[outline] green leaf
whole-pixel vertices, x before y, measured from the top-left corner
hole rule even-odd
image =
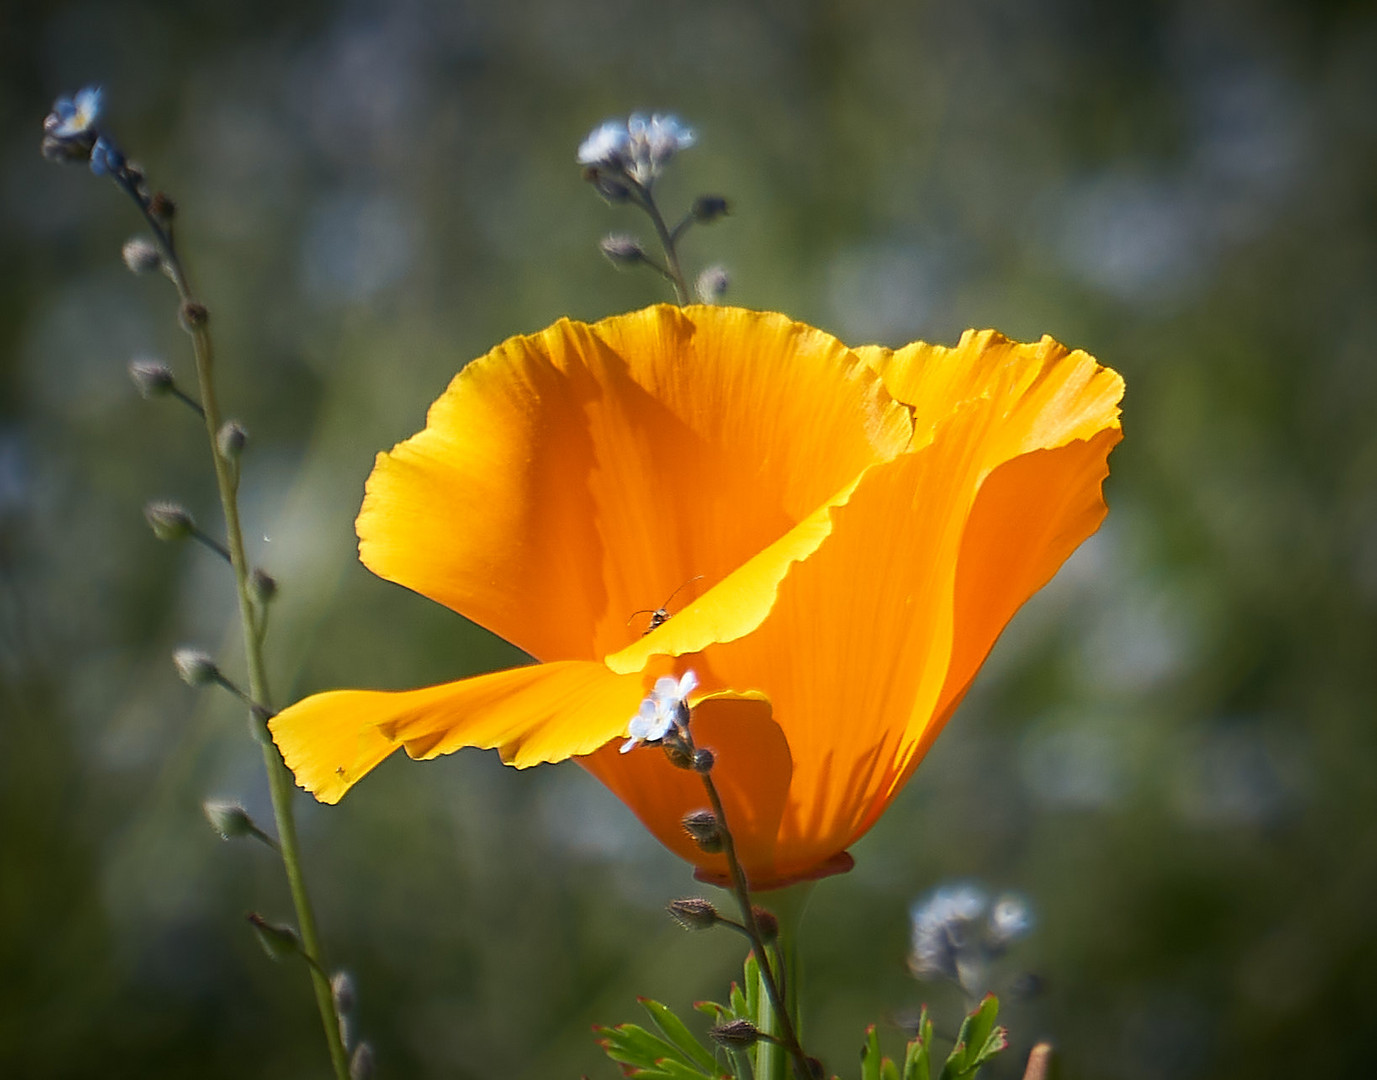
[[[716,1068],[716,1061],[712,1053],[700,1044],[683,1022],[665,1005],[647,998],[638,998],[640,1004],[645,1008],[660,1031],[688,1060],[709,1075],[714,1075]]]
[[[687,1066],[692,1064],[678,1049],[639,1026],[627,1023],[611,1028],[595,1028],[600,1038],[600,1042],[607,1056],[618,1063],[640,1068],[663,1067],[664,1062],[671,1061]]]
[[[749,1006],[746,998],[738,984],[732,983],[730,993],[730,1001],[732,1017],[736,1019],[749,1019],[755,1022],[755,1017]]]
[[[894,1061],[886,1057],[881,1059],[880,1080],[901,1080],[898,1067]]]
[[[767,1027],[762,1021],[760,995],[761,980],[759,963],[753,951],[747,955],[744,967],[744,986],[748,1013],[746,1017],[759,1026]]]
[[[714,1022],[721,1022],[725,1016],[731,1016],[731,1011],[728,1007],[712,1001],[699,1001],[694,1003],[694,1010],[713,1018]]]
[[[941,1080],[962,1080],[973,1075],[979,1067],[1007,1047],[1007,1030],[995,1024],[998,1012],[998,999],[990,993],[963,1022],[956,1043],[941,1073]]]
[[[694,1067],[672,1059],[664,1059],[655,1063],[651,1068],[638,1071],[636,1075],[643,1080],[703,1080],[705,1074]],[[715,1069],[706,1075],[714,1078],[718,1075]]]
[[[863,1045],[861,1055],[861,1080],[880,1080],[881,1060],[876,1026],[872,1024],[866,1028],[866,1041]]]
[[[907,1046],[903,1076],[903,1080],[931,1080],[931,1048],[933,1036],[933,1027],[928,1015],[926,1006],[922,1006],[917,1035]]]

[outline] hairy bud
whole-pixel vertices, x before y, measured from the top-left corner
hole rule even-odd
[[[218,680],[220,673],[217,666],[209,654],[201,650],[192,648],[180,648],[173,653],[173,661],[180,677],[189,685],[195,687],[205,686]]]
[[[270,602],[276,597],[279,587],[276,579],[262,569],[256,568],[252,572],[250,578],[250,586],[256,600],[261,604],[266,604]]]
[[[682,820],[683,827],[705,853],[712,854],[723,850],[724,842],[719,822],[711,810],[701,809],[687,813]]]
[[[703,270],[696,279],[695,288],[699,298],[704,304],[713,304],[720,303],[727,291],[730,281],[729,275],[726,269],[719,265],[713,265]]]
[[[716,195],[705,195],[697,198],[693,203],[691,212],[695,222],[706,224],[714,222],[725,216],[729,213],[729,203],[724,197]]]
[[[161,265],[161,256],[155,245],[143,238],[134,238],[127,241],[122,248],[122,258],[128,269],[137,274],[143,274],[159,269]]]
[[[715,763],[715,756],[711,750],[706,748],[699,748],[694,751],[692,759],[692,769],[701,774],[710,773]]]
[[[629,234],[613,233],[604,237],[599,244],[601,251],[614,265],[623,268],[634,266],[645,261],[646,253],[638,241]]]
[[[668,913],[683,927],[688,930],[698,930],[709,929],[719,921],[720,917],[715,907],[708,900],[701,898],[682,898],[671,901],[667,906]]]
[[[194,520],[188,511],[178,504],[165,501],[156,501],[146,504],[144,510],[145,518],[157,539],[170,542],[183,540],[193,535],[195,529]]]
[[[209,318],[208,309],[202,304],[195,301],[187,301],[180,307],[180,318],[183,326],[188,332],[192,332],[206,325]]]
[[[173,375],[169,367],[159,361],[147,359],[139,359],[131,362],[128,369],[130,377],[142,397],[150,399],[171,393],[175,385]]]
[[[297,932],[289,926],[271,923],[256,913],[250,913],[247,918],[265,952],[275,961],[301,954],[301,943]]]
[[[354,981],[347,971],[340,970],[333,975],[330,982],[332,998],[335,1010],[339,1015],[343,1016],[353,1013],[356,1003],[356,993]]]
[[[241,457],[247,441],[247,432],[239,422],[234,420],[229,420],[222,425],[217,434],[217,447],[222,457],[229,461],[234,462]]]
[[[354,1049],[349,1062],[349,1074],[350,1080],[371,1080],[375,1073],[374,1054],[370,1043],[362,1042]]]
[[[235,802],[210,800],[203,803],[203,812],[212,827],[225,841],[257,835],[258,829],[243,806]]]
[[[761,1034],[757,1026],[747,1019],[737,1019],[713,1026],[709,1031],[709,1036],[720,1045],[726,1048],[740,1050],[752,1047],[759,1039]]]
[[[777,917],[767,909],[757,906],[752,906],[752,913],[759,931],[764,942],[768,944],[777,939],[779,931],[779,922]]]

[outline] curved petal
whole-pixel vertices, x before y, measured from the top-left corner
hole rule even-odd
[[[833,528],[811,556],[790,566],[771,613],[751,635],[709,647],[691,662],[713,684],[768,692],[794,761],[792,789],[780,832],[777,866],[795,874],[847,847],[875,821],[945,722],[1002,626],[1017,607],[1100,522],[1105,457],[1118,438],[1117,410],[1111,400],[1097,418],[1102,430],[1093,440],[1063,443],[1064,428],[1047,420],[1046,411],[1062,407],[1055,394],[1029,426],[1057,448],[1022,456],[1000,421],[1020,404],[988,395],[969,401],[938,424],[927,446],[867,470],[848,501],[832,510]],[[1065,410],[1066,426],[1077,431],[1087,422],[1081,410]],[[1003,474],[1001,454],[1016,454]]]
[[[770,702],[761,696],[724,693],[708,696],[694,705],[692,727],[696,745],[713,750],[717,760],[712,772],[743,868],[752,884],[768,885],[777,878],[775,847],[793,770],[788,743],[772,717]],[[608,787],[668,849],[715,876],[727,873],[723,855],[706,855],[686,833],[681,822],[690,811],[711,808],[700,775],[672,765],[657,747],[642,747],[624,756],[612,745],[578,761]]]
[[[1095,436],[1109,417],[1118,417],[1117,405],[1124,392],[1122,378],[1081,350],[1069,350],[1047,335],[1035,344],[1014,342],[993,330],[968,330],[954,348],[917,342],[895,351],[871,345],[855,350],[880,375],[891,395],[913,408],[915,447],[928,442],[939,423],[964,403],[980,399],[990,400],[1000,427],[999,446],[991,447],[995,460],[1006,460],[1016,454]]]
[[[779,315],[716,307],[678,308],[662,306],[588,325],[564,320],[535,336],[513,338],[463,370],[429,412],[426,430],[378,458],[358,521],[361,559],[376,573],[445,603],[541,659],[594,659],[633,643],[641,626],[627,625],[634,612],[663,605],[673,592],[702,575],[700,594],[781,537],[874,462],[898,454],[912,436],[907,410],[893,402],[874,373],[834,338]],[[759,605],[737,605],[725,633],[745,633],[762,614]]]
[[[566,661],[501,671],[413,691],[335,691],[314,695],[280,712],[269,723],[273,737],[299,784],[325,803],[336,803],[351,786],[400,746],[414,758],[429,758],[467,747],[498,749],[506,762],[519,768],[588,753],[623,734],[644,696],[652,675],[616,675],[598,662]]]

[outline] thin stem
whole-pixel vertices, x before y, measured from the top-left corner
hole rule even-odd
[[[700,772],[702,779],[722,836],[723,852],[728,864],[733,890],[742,912],[742,921],[758,960],[762,977],[780,1028],[780,1042],[790,1051],[799,1080],[812,1080],[806,1056],[799,1042],[781,985],[763,939],[751,900],[747,880],[738,858],[721,799],[709,772]]]
[[[204,420],[205,412],[201,404],[174,385],[170,391],[173,396],[185,404],[199,416]]]
[[[233,564],[230,552],[227,548],[204,531],[193,525],[191,529],[191,536],[232,566]]]
[[[632,190],[636,192],[638,203],[650,218],[664,253],[668,273],[666,275],[674,287],[678,305],[683,306],[689,303],[690,293],[678,260],[676,245],[677,236],[668,229],[648,187],[637,185]]]
[[[131,180],[119,174],[115,179],[137,203],[162,251],[164,263],[181,300],[183,319],[192,337],[201,403],[198,407],[204,419],[225,523],[228,554],[235,577],[241,626],[244,637],[252,728],[262,745],[282,860],[294,905],[303,952],[308,964],[336,1080],[348,1080],[349,1068],[327,975],[320,959],[322,952],[312,907],[306,888],[292,806],[294,780],[266,728],[270,698],[262,647],[262,629],[256,615],[237,498],[237,471],[219,450],[217,438],[222,422],[214,378],[214,352],[203,309],[199,308],[175,249],[172,233],[150,211],[149,204]]]

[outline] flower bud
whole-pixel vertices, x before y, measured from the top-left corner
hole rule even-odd
[[[713,304],[720,303],[728,288],[730,281],[728,273],[725,268],[719,265],[713,265],[703,270],[696,279],[695,287],[699,299],[706,304]]]
[[[710,854],[720,852],[723,848],[724,842],[719,822],[711,810],[701,809],[686,814],[682,820],[682,825],[703,852]]]
[[[187,301],[181,306],[180,317],[183,327],[189,332],[193,332],[207,324],[209,316],[206,307],[201,303],[194,301]]]
[[[148,211],[151,216],[161,224],[165,226],[171,223],[175,217],[176,211],[176,203],[165,193],[160,191],[154,193],[149,201]]]
[[[278,960],[301,954],[301,943],[297,932],[289,926],[270,923],[257,913],[250,913],[247,918],[264,950],[271,959]]]
[[[342,1017],[353,1012],[356,1004],[356,994],[354,981],[347,971],[340,970],[333,975],[330,982],[332,999],[336,1013]]]
[[[369,1042],[360,1042],[351,1055],[349,1066],[349,1080],[371,1080],[375,1072],[374,1059],[374,1053]]]
[[[204,651],[188,647],[176,650],[173,654],[173,661],[180,677],[189,685],[195,687],[207,685],[218,680],[220,676],[219,669],[211,657]]]
[[[708,900],[701,898],[682,898],[671,901],[667,906],[668,913],[686,930],[698,930],[709,929],[719,921],[720,917],[715,907]]]
[[[752,906],[752,913],[763,941],[768,944],[777,939],[779,931],[779,922],[777,917],[767,909],[757,906]]]
[[[606,174],[596,167],[590,166],[584,170],[583,176],[585,180],[592,184],[596,192],[612,206],[626,202],[630,197],[630,190],[627,185]]]
[[[193,535],[195,528],[194,521],[190,513],[178,504],[165,501],[154,501],[147,504],[144,509],[145,518],[157,539],[170,542],[183,540]]]
[[[225,841],[257,835],[259,831],[243,806],[235,802],[210,800],[203,803],[203,812],[212,827]]]
[[[222,425],[217,434],[217,446],[222,457],[231,462],[236,462],[241,457],[247,441],[247,432],[239,422],[234,420],[229,420]]]
[[[169,394],[174,388],[175,384],[172,372],[167,366],[159,361],[148,359],[139,359],[131,362],[128,369],[130,377],[142,397],[148,399]]]
[[[602,238],[599,246],[605,256],[617,267],[630,267],[645,261],[646,255],[639,242],[629,234],[613,233]]]
[[[161,256],[155,245],[143,238],[134,238],[127,241],[122,247],[122,258],[128,268],[136,274],[145,274],[161,267]]]
[[[250,578],[250,587],[255,598],[260,604],[270,603],[277,595],[279,587],[276,579],[262,569],[256,568],[252,571]]]
[[[727,1049],[740,1050],[751,1048],[759,1039],[761,1033],[754,1023],[744,1018],[718,1024],[709,1030],[709,1036],[720,1045]]]
[[[716,195],[705,195],[697,198],[693,203],[691,212],[695,222],[706,224],[714,222],[725,216],[729,213],[729,203],[724,197]]]
[[[662,741],[661,745],[666,757],[674,767],[687,770],[694,769],[694,753],[687,743],[675,733],[671,732]]]
[[[701,774],[710,773],[715,763],[715,756],[711,750],[706,748],[699,748],[694,751],[692,758],[692,769]]]

